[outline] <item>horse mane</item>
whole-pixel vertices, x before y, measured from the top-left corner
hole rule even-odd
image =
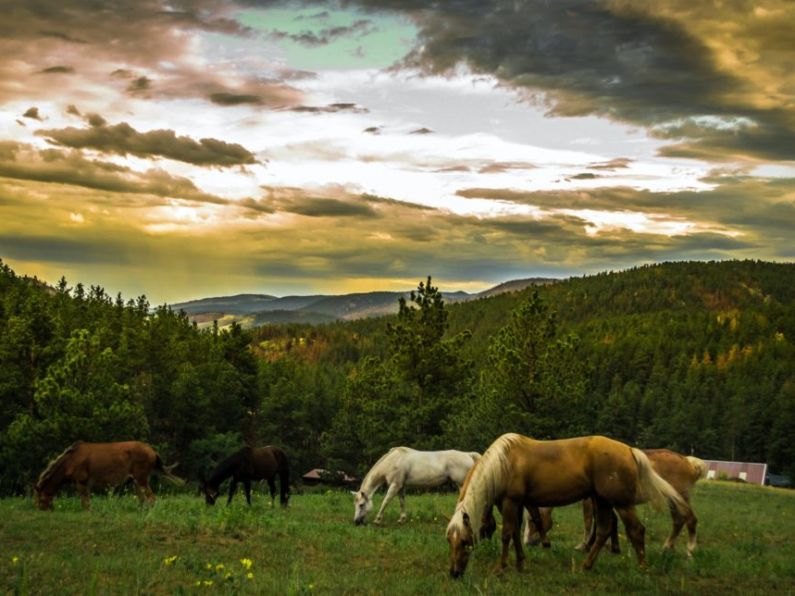
[[[246,446],[235,452],[217,464],[210,477],[207,481],[207,485],[217,488],[223,481],[234,473],[234,469],[239,463],[245,452],[250,450],[252,447]]]
[[[692,456],[686,456],[686,458],[690,464],[693,468],[696,475],[696,480],[706,478],[708,471],[708,467],[706,463],[702,460],[696,457]]]
[[[473,530],[474,540],[478,539],[484,511],[489,511],[494,504],[499,492],[506,484],[510,469],[508,454],[521,437],[515,433],[506,433],[495,440],[492,444],[475,462],[463,485],[455,511],[448,526],[448,532],[453,528],[463,532],[463,514],[467,513]]]
[[[46,483],[49,483],[62,469],[68,455],[72,454],[83,441],[76,441],[55,458],[50,461],[45,469],[40,475],[34,487],[35,491],[41,491]]]

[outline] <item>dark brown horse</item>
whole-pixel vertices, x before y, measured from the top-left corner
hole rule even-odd
[[[90,505],[90,492],[93,487],[101,488],[118,486],[130,478],[134,480],[140,502],[152,502],[156,499],[149,485],[149,476],[152,471],[177,484],[185,482],[170,472],[177,464],[166,467],[154,449],[146,443],[135,441],[108,443],[91,443],[79,441],[72,445],[50,463],[40,476],[34,488],[36,506],[42,510],[53,509],[52,502],[56,494],[63,484],[73,481],[80,496],[83,508],[88,509]]]
[[[250,493],[252,481],[267,480],[270,491],[272,505],[275,498],[275,477],[279,475],[280,489],[280,502],[282,506],[287,506],[289,498],[289,468],[287,456],[281,448],[274,446],[258,448],[246,446],[228,457],[217,465],[209,479],[203,482],[201,487],[208,505],[213,505],[219,494],[219,487],[226,479],[231,477],[227,504],[229,504],[236,491],[238,482],[243,482],[247,503],[251,504]]]
[[[698,480],[706,476],[707,467],[704,461],[692,456],[687,456],[665,449],[643,449],[656,473],[666,480],[683,498],[689,505],[692,488]],[[584,532],[583,540],[575,549],[584,551],[589,549],[595,539],[594,526],[594,503],[588,498],[582,502],[583,510]],[[536,544],[540,541],[544,542],[544,546],[548,546],[549,542],[546,538],[546,533],[552,526],[552,508],[542,508],[540,512],[543,530],[540,535],[536,528],[528,524],[526,528],[524,540],[526,544]],[[690,557],[697,546],[697,519],[695,513],[686,520],[689,537],[687,553]],[[611,535],[611,552],[620,553],[617,522],[614,514]],[[673,530],[664,547],[673,549],[675,537]],[[677,523],[674,515],[674,529]]]
[[[506,434],[497,439],[472,468],[463,485],[456,508],[447,529],[447,537],[450,548],[450,573],[455,578],[463,574],[486,512],[497,504],[503,515],[501,567],[506,567],[511,540],[516,552],[517,567],[521,569],[524,558],[520,534],[523,508],[560,506],[593,497],[596,505],[596,539],[583,565],[586,570],[591,568],[610,533],[612,509],[621,515],[641,566],[645,564],[645,529],[635,513],[635,505],[650,500],[666,503],[676,514],[676,529],[680,531],[691,512],[689,506],[674,488],[654,471],[648,458],[642,451],[605,437],[597,436],[550,441],[538,441],[516,434]]]

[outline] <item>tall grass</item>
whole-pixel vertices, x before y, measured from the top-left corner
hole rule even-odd
[[[0,592],[22,594],[173,594],[203,592],[242,594],[478,594],[631,592],[656,593],[785,593],[795,586],[795,496],[793,492],[716,482],[698,484],[692,501],[699,518],[699,548],[693,560],[686,560],[683,542],[673,554],[663,553],[661,546],[670,529],[670,517],[644,506],[639,510],[647,529],[648,568],[640,570],[626,540],[622,540],[622,554],[613,556],[605,549],[591,572],[580,570],[584,555],[573,550],[582,533],[579,507],[557,509],[551,549],[530,548],[524,572],[518,573],[513,567],[502,573],[494,571],[500,548],[497,540],[478,544],[463,580],[451,580],[447,573],[446,516],[454,510],[455,494],[407,495],[408,523],[397,526],[398,505],[389,507],[384,527],[352,525],[353,506],[348,492],[327,491],[294,496],[288,510],[268,507],[269,499],[257,493],[250,509],[240,495],[230,506],[207,507],[201,498],[186,495],[161,497],[153,506],[141,508],[132,496],[110,497],[94,496],[90,512],[81,511],[78,498],[56,498],[54,512],[38,512],[29,499],[0,500]]]

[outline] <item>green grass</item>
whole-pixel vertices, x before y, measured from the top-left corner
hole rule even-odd
[[[648,568],[640,570],[622,533],[622,554],[612,555],[604,549],[592,572],[580,570],[584,555],[573,550],[581,535],[581,515],[578,507],[557,509],[551,549],[531,548],[522,574],[513,567],[501,574],[494,572],[500,549],[496,540],[478,544],[463,580],[452,580],[447,575],[448,549],[444,534],[446,519],[454,508],[454,494],[407,495],[410,519],[404,526],[397,526],[398,503],[389,506],[384,527],[352,525],[353,506],[348,492],[319,492],[293,496],[289,510],[267,507],[267,500],[257,493],[250,509],[240,494],[231,506],[207,507],[199,496],[162,496],[153,506],[140,508],[133,497],[93,497],[91,512],[83,512],[76,497],[55,498],[55,512],[38,512],[29,499],[0,500],[0,592],[27,594],[134,594],[227,593],[256,594],[497,594],[538,593],[786,593],[795,591],[795,492],[706,481],[698,484],[692,502],[699,517],[699,548],[693,560],[686,559],[682,540],[674,554],[663,554],[661,546],[671,526],[668,515],[643,506],[639,511],[647,529]],[[251,560],[249,570],[241,560]]]

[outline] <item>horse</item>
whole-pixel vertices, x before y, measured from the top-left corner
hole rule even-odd
[[[665,449],[649,449],[643,450],[649,459],[655,471],[670,484],[689,505],[691,491],[696,482],[707,475],[707,464],[702,460],[692,456],[687,456]],[[575,550],[586,551],[595,540],[594,527],[594,506],[590,498],[582,501],[583,510],[584,534],[581,543],[576,546]],[[697,545],[697,519],[695,514],[687,520],[688,538],[687,556],[691,557]],[[528,524],[525,528],[524,543],[529,545],[536,544],[541,540],[545,540],[545,535],[540,537],[537,530]],[[610,538],[612,552],[620,553],[617,522],[613,513],[613,525]],[[552,527],[552,508],[542,508],[540,512],[545,533]],[[670,536],[664,547],[672,549],[675,544]],[[548,546],[548,541],[543,545]]]
[[[208,505],[213,505],[219,495],[219,487],[227,478],[231,477],[227,505],[230,503],[236,491],[238,482],[243,482],[247,504],[251,505],[250,491],[252,481],[267,480],[269,486],[272,507],[275,499],[275,476],[279,476],[281,507],[287,507],[289,499],[289,465],[287,456],[281,448],[274,446],[268,446],[259,448],[245,446],[222,461],[216,466],[209,479],[202,482],[200,488]]]
[[[373,495],[383,485],[387,485],[388,489],[374,522],[378,524],[382,522],[384,509],[395,496],[399,496],[401,513],[397,523],[402,523],[406,520],[405,501],[405,490],[407,486],[428,488],[439,486],[450,480],[460,486],[473,464],[481,455],[476,452],[463,452],[454,450],[436,451],[420,451],[401,446],[392,448],[374,464],[363,480],[358,491],[350,491],[354,498],[354,524],[359,525],[364,524],[366,516],[373,507]]]
[[[641,566],[645,565],[644,528],[635,511],[635,504],[651,500],[657,503],[666,503],[676,514],[675,530],[679,531],[692,514],[689,506],[674,488],[654,471],[648,458],[642,451],[606,437],[594,436],[547,441],[540,441],[509,432],[501,436],[492,444],[470,471],[462,487],[456,507],[447,528],[447,538],[450,548],[450,575],[455,578],[463,575],[486,513],[496,504],[503,514],[501,569],[507,568],[509,548],[512,540],[516,553],[516,566],[521,570],[524,558],[520,534],[524,507],[556,507],[593,497],[596,507],[596,539],[583,565],[584,569],[591,569],[610,532],[611,510],[615,508],[623,520]]]
[[[137,441],[132,441],[105,443],[94,443],[77,441],[49,463],[34,485],[36,506],[42,510],[53,509],[52,501],[63,484],[73,482],[81,498],[81,504],[84,509],[90,509],[90,492],[92,487],[113,487],[121,484],[131,477],[135,481],[139,502],[154,502],[155,496],[149,485],[149,474],[154,472],[176,484],[185,484],[183,480],[170,472],[178,465],[165,466],[156,451],[148,444]]]

